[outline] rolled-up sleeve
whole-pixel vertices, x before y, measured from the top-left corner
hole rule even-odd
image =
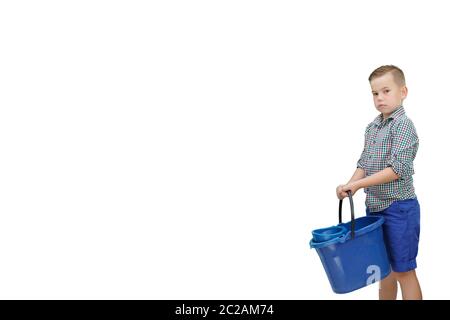
[[[360,168],[365,169],[366,167],[366,149],[364,149],[358,161],[357,162],[357,168]]]
[[[419,141],[417,133],[413,123],[408,119],[399,122],[398,126],[392,131],[392,138],[391,153],[387,163],[388,167],[392,167],[393,171],[402,178],[414,175],[413,160],[414,160],[418,149]]]
[[[365,132],[364,143],[364,148],[357,163],[357,168],[359,168],[366,169],[367,165],[367,138],[370,126],[369,124],[366,128]]]

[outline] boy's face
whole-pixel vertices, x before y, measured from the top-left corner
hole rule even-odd
[[[371,80],[370,84],[372,89],[373,98],[376,109],[383,114],[385,120],[398,106],[400,106],[407,95],[407,90],[406,86],[401,86],[395,82],[394,78],[392,73],[389,72],[381,76]]]

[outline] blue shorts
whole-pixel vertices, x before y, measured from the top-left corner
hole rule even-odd
[[[420,230],[420,206],[417,198],[404,200],[395,201],[387,208],[378,212],[370,212],[368,208],[366,210],[367,215],[380,215],[384,217],[383,230],[384,239],[392,270],[396,272],[406,272],[417,268],[416,260],[418,249]]]

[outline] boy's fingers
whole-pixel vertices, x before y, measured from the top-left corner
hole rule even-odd
[[[339,200],[343,200],[344,198],[348,196],[346,192],[344,190],[344,188],[343,190],[344,185],[339,185],[336,189],[337,196]]]

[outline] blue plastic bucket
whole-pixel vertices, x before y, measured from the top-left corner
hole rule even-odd
[[[347,293],[378,281],[384,278],[389,274],[391,270],[383,238],[382,224],[384,223],[384,217],[373,215],[354,219],[354,213],[353,202],[350,192],[349,197],[351,209],[351,221],[346,223],[342,223],[342,199],[339,204],[339,224],[333,227],[318,229],[313,231],[313,238],[310,242],[310,247],[315,248],[320,258],[332,288],[335,293]],[[333,236],[327,237],[330,233],[325,232],[325,237],[321,237],[323,230],[329,229]],[[331,232],[331,230],[339,231],[337,230],[344,230],[341,232]]]

